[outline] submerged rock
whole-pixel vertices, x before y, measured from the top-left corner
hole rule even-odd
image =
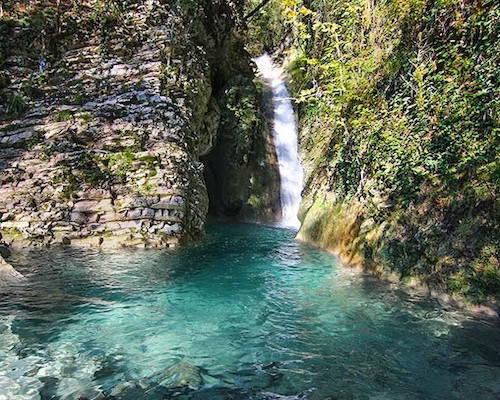
[[[185,387],[196,390],[200,388],[203,382],[201,374],[201,368],[184,361],[181,361],[168,368],[152,376],[149,381],[168,388],[180,388]]]
[[[3,257],[0,257],[0,286],[6,286],[10,284],[18,282],[25,278],[21,273],[20,273],[10,264],[3,259]]]
[[[184,390],[197,390],[203,385],[202,368],[196,366],[184,361],[180,361],[167,368],[148,377],[145,377],[137,381],[133,381],[123,382],[115,386],[110,392],[110,396],[115,397],[120,397],[124,396],[127,398],[136,393],[149,393],[152,391],[163,388],[162,390]]]
[[[113,397],[119,396],[123,393],[127,391],[129,389],[137,387],[135,386],[137,385],[133,382],[123,382],[113,387],[113,388],[109,394]]]
[[[5,259],[10,257],[11,255],[11,251],[8,246],[4,245],[5,244],[0,244],[0,256],[4,258]]]

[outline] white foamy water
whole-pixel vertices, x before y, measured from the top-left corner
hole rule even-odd
[[[266,84],[270,86],[272,90],[273,118],[273,139],[277,154],[280,176],[280,191],[282,214],[281,226],[300,229],[300,222],[297,216],[300,204],[303,178],[303,171],[298,158],[298,146],[297,129],[292,104],[283,77],[283,72],[282,68],[275,66],[272,59],[267,53],[254,60]]]

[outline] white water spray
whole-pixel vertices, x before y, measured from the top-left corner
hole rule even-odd
[[[298,229],[301,226],[297,216],[300,205],[303,176],[303,171],[298,159],[298,146],[297,129],[292,104],[284,81],[282,77],[283,73],[282,69],[274,65],[271,57],[267,53],[255,59],[254,60],[260,73],[263,77],[266,83],[272,88],[273,120],[273,139],[278,159],[280,178],[280,190],[282,217],[281,226]]]

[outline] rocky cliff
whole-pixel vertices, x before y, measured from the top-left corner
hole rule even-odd
[[[500,209],[497,197],[500,185],[498,156],[500,148],[498,117],[499,113],[499,5],[492,1],[417,1],[399,2],[291,0],[286,2],[284,14],[295,31],[294,60],[289,68],[300,117],[300,144],[306,176],[303,197],[301,239],[319,244],[339,254],[346,262],[383,275],[390,275],[408,283],[417,283],[436,293],[447,293],[474,303],[498,303],[500,292]]]
[[[240,6],[230,1],[104,1],[50,2],[6,2],[0,22],[3,60],[0,65],[0,112],[3,116],[0,125],[0,211],[1,231],[6,242],[39,244],[66,243],[111,246],[121,245],[170,246],[202,235],[209,206],[209,197],[203,174],[207,174],[216,213],[271,217],[277,201],[272,182],[276,185],[272,151],[260,109],[260,93],[254,82],[251,61],[243,48]],[[265,199],[257,204],[254,198]]]

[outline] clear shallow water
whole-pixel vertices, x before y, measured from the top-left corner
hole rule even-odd
[[[433,301],[392,290],[375,279],[358,275],[340,266],[333,256],[293,240],[294,232],[250,225],[212,227],[205,241],[176,251],[132,251],[100,252],[96,250],[60,249],[32,250],[12,261],[28,279],[12,292],[0,294],[0,399],[71,399],[86,398],[149,399],[496,399],[500,397],[500,337],[498,326],[470,319],[458,313],[444,311]]]

